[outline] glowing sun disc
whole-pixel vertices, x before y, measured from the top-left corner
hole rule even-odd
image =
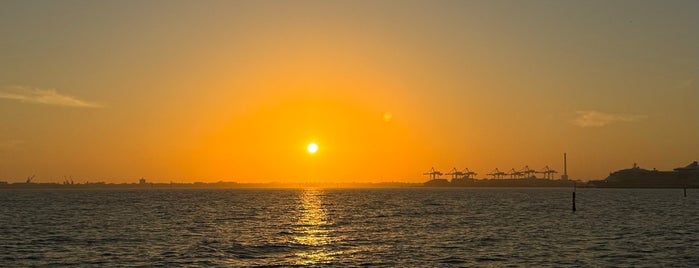
[[[307,149],[308,153],[313,154],[317,152],[319,147],[318,146],[316,143],[312,142],[308,144]]]

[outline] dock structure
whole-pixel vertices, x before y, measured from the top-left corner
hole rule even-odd
[[[535,176],[536,170],[532,169],[527,165],[526,165],[518,172],[522,172],[521,173],[524,178],[535,178]]]
[[[475,177],[478,173],[472,171],[467,168],[466,167],[463,171],[464,174],[466,179],[475,179]]]
[[[455,167],[449,172],[444,175],[450,175],[452,176],[452,180],[465,179],[475,179],[475,175],[479,174],[466,168],[460,171]],[[429,173],[425,173],[425,175],[427,174]]]
[[[439,179],[440,176],[444,174],[443,173],[437,170],[433,167],[427,172],[422,174],[424,175],[428,175],[431,181],[432,180]]]
[[[532,179],[555,180],[555,177],[558,172],[547,165],[539,170],[532,169],[528,164],[519,169],[512,168],[508,171],[504,172],[496,168],[489,173],[484,174],[491,177],[489,179],[502,179],[511,180],[524,179],[528,180]],[[458,181],[463,184],[463,180],[474,180],[478,174],[468,168],[460,170],[456,167],[454,167],[447,173],[443,173],[433,167],[427,172],[423,173],[423,175],[428,175],[430,180],[440,180],[440,175],[447,175],[451,176],[451,181]],[[567,167],[567,154],[564,152],[564,171],[560,179],[566,181],[568,180]],[[447,179],[443,179],[444,181],[448,181]]]
[[[450,172],[445,174],[446,175],[450,175],[452,176],[452,180],[460,179],[466,176],[466,175],[464,172],[460,171],[459,172],[455,166]]]
[[[519,179],[523,177],[525,175],[520,171],[518,171],[513,168],[509,171],[508,175],[510,175],[510,178],[513,179]]]
[[[559,173],[558,172],[552,169],[547,165],[540,171],[535,172],[538,173],[543,174],[543,178],[546,179],[554,179],[555,173]]]
[[[501,171],[497,168],[495,168],[491,173],[485,174],[493,177],[491,178],[495,179],[501,179],[505,176],[509,174],[506,173]]]
[[[531,169],[527,164],[524,167],[518,170],[512,167],[508,172],[504,172],[496,168],[485,175],[491,176],[491,179],[505,179],[509,176],[509,179],[555,179],[555,174],[559,172],[552,169],[547,165],[540,170]],[[429,175],[430,180],[439,179],[441,175],[447,175],[451,176],[451,180],[468,179],[476,179],[477,173],[467,168],[459,170],[455,167],[445,174],[432,167],[428,172],[423,173],[423,175]],[[542,174],[542,177],[537,177],[537,174]]]

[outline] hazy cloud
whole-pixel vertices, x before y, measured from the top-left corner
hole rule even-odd
[[[647,117],[644,115],[620,114],[608,113],[597,111],[590,110],[588,111],[576,111],[577,117],[573,120],[573,124],[582,127],[602,127],[613,123],[620,122],[633,122],[641,120]]]
[[[95,103],[79,99],[68,95],[64,95],[53,89],[44,89],[16,86],[11,87],[4,87],[0,88],[0,99],[5,99],[16,100],[22,102],[43,104],[75,107],[94,108],[99,108],[103,106]]]
[[[0,150],[7,149],[13,149],[18,147],[25,142],[22,140],[6,140],[4,141],[0,141]]]
[[[693,88],[695,87],[696,79],[697,78],[691,77],[686,79],[680,80],[677,83],[676,88],[687,88],[691,87]]]

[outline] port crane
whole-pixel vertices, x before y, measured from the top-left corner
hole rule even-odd
[[[466,168],[461,172],[464,174],[465,178],[470,179],[474,179],[475,177],[478,173],[472,171],[467,168]]]
[[[548,166],[546,166],[540,171],[535,172],[538,173],[543,174],[544,179],[553,179],[556,172],[557,174],[558,172],[552,169]]]
[[[464,178],[462,177],[466,176],[466,173],[457,170],[455,166],[450,172],[445,174],[446,175],[450,175],[452,176],[452,180],[459,179]]]
[[[429,172],[423,173],[423,175],[428,175],[430,178],[430,180],[439,179],[439,176],[443,175],[443,173],[439,171],[438,171],[434,169],[436,168],[432,167]]]
[[[537,179],[537,174],[543,174],[543,179],[554,179],[555,175],[558,171],[551,169],[548,165],[538,171],[531,168],[526,164],[522,169],[518,170],[513,168],[506,172],[501,171],[497,168],[486,174],[494,179],[502,179],[508,177],[512,179]],[[447,175],[452,175],[452,180],[457,179],[475,179],[476,173],[466,168],[460,171],[453,167]],[[429,176],[431,180],[438,179],[443,173],[432,167],[429,171],[422,174]],[[564,171],[561,176],[561,180],[568,180],[567,167],[567,154],[564,152],[564,164],[563,162]],[[634,162],[634,168],[638,168],[638,167]]]
[[[506,173],[501,171],[497,168],[495,168],[492,172],[485,175],[489,175],[493,177],[493,179],[500,179],[509,174]]]
[[[535,176],[536,170],[532,169],[527,165],[525,165],[520,171],[523,177],[526,178],[535,178]]]
[[[517,171],[513,168],[512,168],[509,173],[508,175],[510,175],[511,179],[517,179],[521,178],[524,174],[523,172],[519,171]]]

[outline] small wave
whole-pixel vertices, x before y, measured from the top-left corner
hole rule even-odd
[[[225,253],[232,255],[238,258],[245,259],[257,259],[264,258],[269,255],[273,255],[290,254],[297,251],[309,250],[313,247],[300,244],[289,243],[287,244],[274,244],[252,245],[246,245],[238,244],[231,247],[225,250]]]
[[[496,257],[493,256],[489,257],[478,257],[474,259],[478,262],[500,262],[507,261],[507,259],[500,257]]]
[[[447,264],[461,264],[466,263],[466,260],[459,258],[453,257],[450,257],[442,259],[438,262],[442,263]]]

